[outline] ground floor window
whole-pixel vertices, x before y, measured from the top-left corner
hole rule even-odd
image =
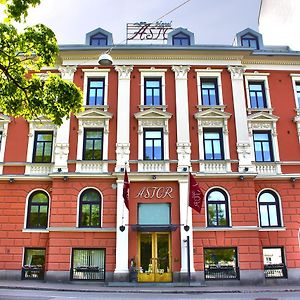
[[[33,279],[42,280],[44,279],[45,259],[45,249],[44,249],[25,248],[24,256],[24,260],[22,270],[22,279]]]
[[[205,276],[205,280],[216,280],[235,279],[239,279],[239,272],[237,256],[237,248],[205,248],[204,251],[205,267],[204,265]]]
[[[285,264],[284,255],[284,251],[282,247],[270,247],[266,248],[263,248],[264,270],[265,278],[287,278],[287,269]]]
[[[72,253],[72,257],[71,278],[73,280],[105,280],[105,249],[73,249]]]

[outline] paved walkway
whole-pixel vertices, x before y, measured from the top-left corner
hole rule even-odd
[[[106,285],[102,283],[77,282],[63,283],[58,283],[24,280],[22,281],[0,280],[0,289],[16,289],[39,290],[64,291],[91,292],[98,292],[107,293],[111,292],[130,293],[188,293],[186,294],[195,293],[243,293],[266,292],[288,292],[286,291],[295,292],[300,292],[300,283],[297,285],[255,286],[220,286],[216,285],[212,286],[202,286],[191,283],[190,286],[177,283],[165,285],[161,284],[159,285],[147,284],[113,283],[110,285]]]

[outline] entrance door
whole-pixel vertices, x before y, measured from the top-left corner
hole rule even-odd
[[[139,244],[138,277],[138,282],[171,282],[172,280],[171,262],[170,239],[170,233],[153,232],[155,233],[139,233]]]

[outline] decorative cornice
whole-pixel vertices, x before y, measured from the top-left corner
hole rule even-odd
[[[178,79],[187,79],[187,75],[190,69],[190,66],[185,66],[179,65],[181,66],[172,66],[172,70],[175,74],[175,78]]]
[[[64,66],[59,66],[58,69],[61,74],[62,78],[66,80],[73,80],[74,73],[76,72],[77,68],[77,66],[76,65],[70,66],[71,65],[68,65]]]
[[[245,72],[245,67],[243,66],[228,66],[228,71],[230,72],[232,80],[233,79],[243,79],[243,76]]]
[[[124,66],[115,66],[115,70],[117,71],[119,75],[119,79],[130,79],[130,75],[133,69],[133,66],[128,66],[122,65]]]

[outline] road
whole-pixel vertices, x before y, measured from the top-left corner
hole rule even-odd
[[[151,293],[114,293],[92,292],[57,291],[26,290],[0,289],[0,299],[3,300],[77,300],[81,299],[88,300],[99,300],[103,299],[107,300],[114,299],[126,300],[143,299],[154,299],[158,300],[162,299],[183,300],[195,299],[204,300],[234,299],[245,300],[300,300],[300,292],[275,292],[253,293],[203,293],[183,294],[179,293],[175,294]]]

